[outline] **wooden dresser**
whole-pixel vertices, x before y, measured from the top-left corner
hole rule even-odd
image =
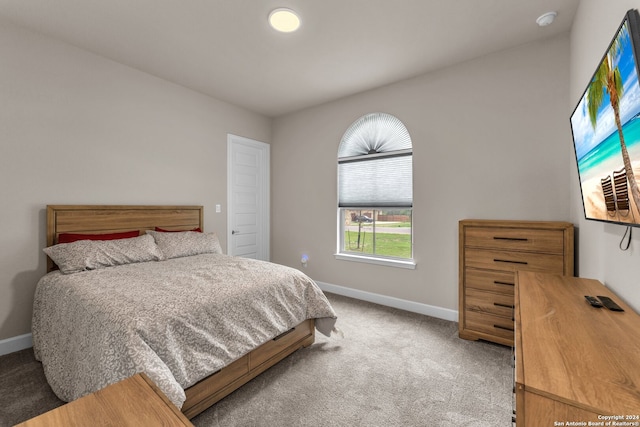
[[[514,273],[519,270],[523,270],[573,275],[574,267],[574,231],[572,223],[561,222],[515,221],[497,220],[461,220],[459,224],[459,337],[471,340],[482,339],[513,347],[514,339],[513,312],[514,304]]]
[[[108,386],[101,390],[78,399],[17,425],[16,427],[82,427],[86,426],[99,427],[109,427],[113,426],[126,427],[154,426],[177,427],[194,426],[168,399],[144,373],[139,373],[122,381]]]
[[[517,273],[515,300],[516,341],[515,345],[516,427],[611,425],[627,426],[640,425],[640,316],[620,298],[596,280],[521,271]],[[594,308],[585,301],[584,295],[607,295],[623,308],[625,312],[616,312],[603,308]],[[631,275],[628,280],[636,280]]]

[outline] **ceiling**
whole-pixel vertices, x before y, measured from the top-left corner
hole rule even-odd
[[[7,20],[161,78],[271,117],[277,116],[463,62],[483,55],[569,31],[580,0],[221,0],[0,0],[0,12]],[[267,25],[268,12],[277,7],[288,7],[298,11],[303,24],[297,32],[288,34],[277,33]],[[538,27],[535,22],[538,16],[549,11],[558,11],[557,21],[547,27]]]

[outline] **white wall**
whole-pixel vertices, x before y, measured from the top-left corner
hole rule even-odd
[[[45,257],[41,250],[45,244],[45,205],[50,204],[199,204],[205,207],[205,230],[218,232],[224,248],[226,244],[226,213],[215,214],[215,203],[226,204],[226,148],[227,132],[269,142],[271,134],[271,119],[219,101],[68,45],[47,38],[0,20],[0,202],[0,339],[30,333],[33,293],[39,277],[45,273]]]
[[[272,261],[299,267],[301,254],[308,253],[310,258],[306,272],[318,281],[451,310],[458,309],[458,220],[465,218],[548,220],[569,220],[569,170],[572,166],[571,136],[567,114],[569,37],[565,35],[487,56],[439,71],[278,118],[274,122],[272,144]],[[390,113],[402,120],[412,137],[414,150],[414,253],[418,269],[410,270],[336,260],[336,161],[339,141],[350,124],[364,114],[377,111]]]
[[[601,280],[637,311],[640,311],[640,283],[637,278],[640,274],[640,263],[638,259],[640,248],[640,230],[636,229],[631,246],[627,252],[619,250],[619,244],[625,231],[625,226],[604,224],[599,222],[585,221],[574,155],[572,154],[573,171],[570,179],[571,199],[571,219],[578,227],[578,275]],[[600,0],[581,0],[573,25],[570,38],[570,108],[566,115],[568,117],[579,100],[613,37],[627,10],[633,8],[640,9],[640,0],[628,0],[606,1]]]

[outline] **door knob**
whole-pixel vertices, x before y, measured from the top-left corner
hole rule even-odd
[[[234,230],[232,230],[232,235],[238,234],[239,232],[240,231]]]

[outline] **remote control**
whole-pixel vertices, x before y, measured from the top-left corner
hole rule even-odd
[[[598,308],[602,308],[603,306],[603,305],[599,300],[592,296],[586,295],[585,294],[585,299],[594,307]]]
[[[623,309],[612,300],[608,297],[604,296],[598,296],[598,297],[604,306],[610,310],[615,311],[624,311]]]

